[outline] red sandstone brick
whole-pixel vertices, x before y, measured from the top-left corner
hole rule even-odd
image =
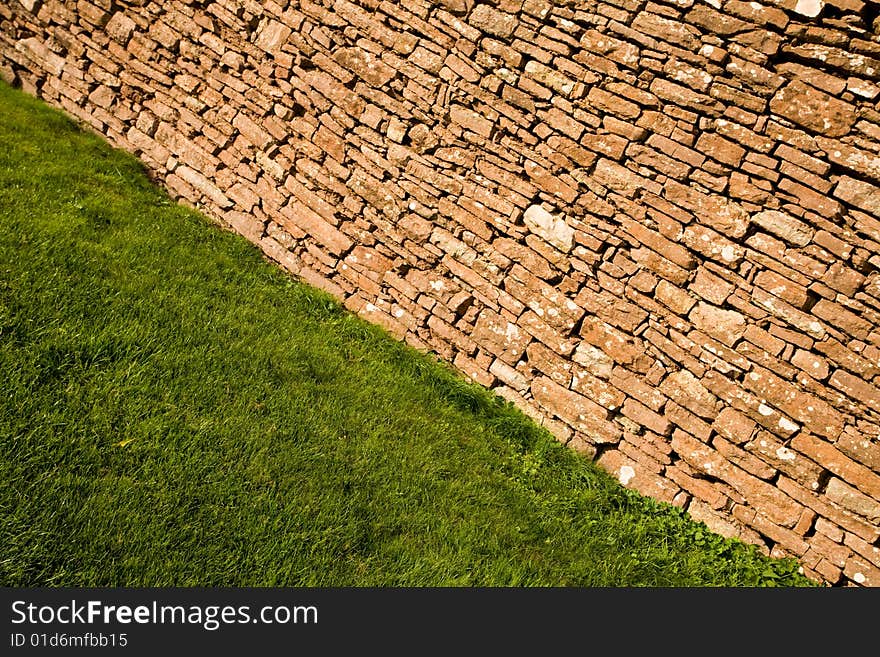
[[[693,472],[688,466],[682,467],[680,460],[676,465],[666,468],[665,475],[683,489],[691,493],[699,500],[704,501],[711,509],[721,509],[725,507],[728,499],[716,486],[704,479],[691,476]]]
[[[721,163],[734,167],[739,166],[746,152],[745,149],[733,142],[719,135],[711,133],[703,133],[697,141],[695,148],[700,152],[708,155]]]
[[[463,127],[474,132],[483,137],[488,137],[492,135],[493,124],[490,120],[478,113],[461,105],[452,105],[449,110],[449,116],[451,120]]]
[[[817,137],[817,141],[821,148],[827,152],[827,156],[830,161],[871,180],[867,187],[862,186],[868,193],[872,185],[876,196],[877,185],[880,180],[880,158],[875,154],[855,147],[851,145],[837,140],[827,139],[823,137]],[[873,212],[876,214],[876,200],[872,205],[869,197],[867,198],[869,206],[874,208]],[[863,207],[867,211],[873,211]]]
[[[534,380],[531,387],[533,397],[540,405],[570,425],[575,429],[584,433],[594,442],[605,443],[617,443],[621,436],[621,431],[615,424],[607,420],[608,411],[580,394],[562,387],[547,377],[539,377]]]
[[[866,519],[872,523],[880,522],[880,502],[862,493],[838,478],[832,477],[827,484],[825,492],[828,499],[858,516]]]
[[[654,170],[659,173],[670,177],[679,181],[684,181],[691,172],[691,168],[687,165],[669,157],[651,148],[638,144],[630,144],[626,152],[627,156],[640,165]]]
[[[833,235],[825,230],[819,230],[814,237],[814,242],[832,253],[845,260],[851,256],[852,252],[852,246],[846,242]],[[822,279],[829,285],[835,287],[828,280]],[[829,274],[833,275],[831,272],[833,265],[829,269]]]
[[[227,197],[209,180],[203,175],[187,166],[180,166],[175,169],[176,175],[197,190],[211,201],[211,202],[224,209],[231,207],[232,201]]]
[[[664,280],[660,280],[656,288],[655,298],[676,313],[683,316],[687,314],[697,301],[679,287],[671,284]]]
[[[880,586],[880,569],[860,557],[854,556],[848,560],[844,569],[844,574],[858,585],[868,587],[875,587]]]
[[[250,143],[262,150],[266,149],[272,140],[271,136],[256,123],[246,115],[240,112],[233,120],[232,123]]]
[[[742,384],[733,381],[713,370],[708,370],[700,381],[706,388],[735,409],[745,414],[754,421],[783,438],[790,438],[801,427],[774,407],[767,404],[765,399],[742,387]]]
[[[835,290],[850,297],[854,296],[865,283],[865,277],[839,261],[835,261],[829,266],[828,270],[821,280]]]
[[[637,372],[646,372],[650,366],[651,360],[633,338],[622,333],[604,322],[587,316],[582,323],[581,336],[588,342],[599,348],[615,361]]]
[[[664,408],[664,415],[671,423],[704,442],[709,442],[712,434],[712,427],[692,413],[674,402],[669,401]]]
[[[539,278],[546,279],[553,276],[553,270],[548,261],[528,247],[508,238],[501,237],[493,241],[493,246],[512,260],[521,264],[527,270]]]
[[[514,324],[488,309],[484,309],[480,314],[472,335],[473,339],[479,344],[509,364],[514,365],[522,355],[531,338]]]
[[[843,331],[848,335],[861,339],[866,339],[869,333],[872,329],[872,325],[866,320],[845,308],[840,304],[831,302],[825,299],[822,299],[812,307],[811,313]]]
[[[785,343],[789,343],[807,350],[813,349],[815,344],[819,344],[802,333],[785,328],[774,322],[770,324],[768,333],[771,339],[778,339],[782,344],[780,347],[780,353],[787,347]]]
[[[624,439],[617,446],[618,451],[633,461],[647,471],[655,475],[659,475],[663,472],[665,463],[657,460],[651,452],[641,449],[641,446],[637,444],[638,437],[633,434],[626,433]],[[669,461],[668,457],[664,457],[662,461]],[[629,436],[636,437],[635,441],[631,440]]]
[[[533,342],[528,345],[526,351],[529,366],[548,376],[555,382],[561,386],[568,388],[571,378],[572,366],[571,362],[560,356],[554,351],[540,342]]]
[[[870,378],[880,373],[878,366],[855,353],[833,338],[829,338],[815,344],[815,349],[826,356],[832,361],[840,365],[850,371],[865,377]]]
[[[589,29],[581,36],[580,44],[585,50],[596,54],[629,68],[635,68],[639,59],[639,50],[635,45],[615,38],[606,33],[593,29]]]
[[[755,422],[733,408],[725,407],[719,412],[712,425],[712,429],[731,441],[736,444],[742,444],[748,441],[755,433],[757,426]]]
[[[608,379],[612,379],[612,372],[615,368],[613,359],[600,349],[592,345],[585,341],[581,341],[577,346],[574,352],[571,356],[572,361],[588,368],[591,373],[601,378]]]
[[[333,226],[327,222],[319,215],[299,201],[291,201],[282,210],[284,217],[326,247],[333,255],[340,255],[350,249],[352,245],[351,240]]]
[[[802,557],[809,549],[809,544],[805,541],[794,531],[777,525],[767,516],[759,511],[751,519],[748,524],[759,532],[777,543],[771,552],[771,556],[777,557],[790,556],[795,558]],[[783,552],[777,552],[781,547]]]
[[[880,477],[868,468],[850,459],[830,443],[809,434],[802,433],[794,438],[792,442],[792,448],[804,454],[840,477],[854,485],[857,489],[866,493],[876,499],[880,499]]]
[[[806,210],[813,211],[829,219],[834,219],[842,214],[843,208],[840,203],[806,186],[787,178],[781,178],[777,184],[779,189],[792,195],[799,205]]]
[[[647,468],[623,454],[617,450],[609,450],[602,453],[597,462],[603,468],[614,476],[626,487],[636,490],[645,495],[670,503],[680,489],[668,480],[658,476]]]
[[[675,401],[680,405],[702,418],[711,420],[715,418],[720,410],[719,400],[703,386],[695,376],[686,370],[681,370],[667,376],[660,386],[660,390],[671,399]]]
[[[743,236],[748,228],[749,218],[741,206],[720,196],[704,194],[693,188],[670,181],[664,186],[664,195],[666,199],[689,209],[699,217],[701,222],[733,238],[738,238]]]
[[[845,536],[844,544],[869,562],[880,567],[880,547],[873,546],[857,536],[847,532]]]
[[[622,228],[641,244],[655,251],[680,267],[689,270],[696,268],[697,263],[688,250],[638,222],[622,217],[621,222]]]
[[[575,344],[547,323],[532,310],[528,310],[520,316],[519,323],[526,332],[560,355],[568,356],[575,350]]]
[[[832,542],[837,543],[843,543],[845,532],[836,525],[821,517],[817,517],[815,524],[816,533],[821,534],[826,537]],[[849,536],[853,536],[856,540],[862,540],[852,534],[848,534]]]
[[[648,146],[667,155],[683,162],[693,167],[699,167],[703,165],[706,159],[705,155],[679,142],[661,135],[654,133],[649,136],[646,142]]]
[[[746,329],[744,333],[744,339],[757,346],[772,356],[779,356],[786,347],[786,343],[782,340],[759,328],[750,324]]]
[[[798,309],[802,309],[807,305],[809,298],[805,288],[772,271],[765,270],[758,273],[755,279],[755,285],[787,302]]]
[[[652,328],[650,328],[641,335],[654,348],[648,350],[648,354],[656,354],[660,360],[656,361],[666,364],[671,360],[682,367],[693,373],[699,373],[701,377],[705,372],[706,368],[702,365],[698,359],[669,339]]]
[[[728,346],[733,347],[738,340],[743,337],[746,321],[743,315],[735,311],[722,309],[700,301],[689,316],[694,325]]]
[[[809,244],[814,232],[811,227],[788,214],[775,210],[767,210],[752,215],[751,221],[767,231],[793,245],[803,247]]]
[[[568,158],[573,162],[579,164],[584,167],[590,167],[596,162],[597,158],[596,154],[579,146],[577,143],[565,137],[557,135],[551,135],[547,140],[547,146]]]
[[[805,350],[797,349],[791,359],[792,364],[801,369],[808,374],[814,379],[819,380],[823,380],[828,377],[829,369],[827,360]]]
[[[640,175],[632,170],[606,158],[601,158],[597,163],[593,175],[593,179],[600,184],[628,198],[632,198],[642,190],[660,194],[660,186],[647,178]]]
[[[776,469],[770,466],[762,460],[754,456],[747,451],[726,440],[720,436],[716,436],[711,442],[712,447],[718,451],[724,458],[749,473],[763,480],[770,480],[776,475]]]
[[[638,118],[641,113],[640,107],[635,103],[631,102],[597,87],[593,87],[590,91],[586,99],[589,106],[624,120],[634,120]]]
[[[869,436],[851,427],[847,427],[844,432],[836,442],[836,446],[844,453],[851,458],[867,466],[875,471],[880,471],[880,443],[877,439],[872,440]]]
[[[688,287],[689,291],[693,292],[706,300],[712,304],[719,306],[723,305],[734,290],[734,286],[722,278],[710,273],[705,267],[697,268],[696,276]]]
[[[617,295],[603,290],[600,294],[590,293],[584,295],[583,291],[575,298],[575,302],[593,315],[628,334],[637,333],[637,329],[648,319],[648,311],[640,306],[620,299]]]
[[[523,374],[507,364],[497,359],[495,359],[489,369],[489,372],[497,377],[501,381],[520,393],[526,392],[529,388],[529,381]]]
[[[824,436],[835,439],[843,429],[844,417],[826,402],[801,390],[764,369],[757,367],[745,377],[745,386],[772,404],[789,414],[796,420],[804,423],[807,428]]]
[[[625,138],[612,134],[600,134],[587,132],[580,140],[581,145],[590,150],[606,156],[617,161],[621,159],[629,142]],[[613,117],[606,117],[606,122],[613,119]]]
[[[826,331],[822,324],[811,315],[797,309],[786,302],[756,286],[751,296],[755,304],[792,326],[819,340],[825,337]]]
[[[636,400],[629,397],[623,405],[621,411],[623,415],[639,425],[647,428],[661,435],[671,435],[673,428],[672,424],[660,414],[656,413]]]
[[[472,83],[480,81],[482,77],[482,72],[479,66],[473,62],[465,59],[454,53],[449,53],[444,61],[445,66],[456,75]],[[441,69],[440,76],[445,79]]]
[[[471,358],[469,358],[462,352],[458,352],[453,359],[453,364],[470,379],[479,384],[487,387],[492,385],[495,381],[495,377],[484,367]]]
[[[630,396],[636,399],[653,411],[658,412],[668,400],[655,386],[650,385],[651,381],[645,381],[641,376],[637,376],[620,366],[614,366],[609,360],[608,364],[610,372],[596,368],[594,361],[583,359],[578,360],[578,355],[583,353],[581,344],[575,354],[575,360],[586,366],[595,374],[604,378],[608,378],[615,387],[626,392]],[[587,345],[586,349],[595,349]]]
[[[531,273],[519,264],[515,264],[511,269],[507,281],[507,288],[510,293],[528,306],[545,321],[552,326],[565,332],[569,332],[584,315],[584,310],[568,297]],[[513,283],[520,283],[514,293]]]
[[[572,371],[571,389],[584,395],[601,406],[611,411],[619,409],[627,396],[616,387],[596,377],[583,367],[575,366]]]
[[[578,197],[578,191],[575,185],[568,184],[562,176],[555,174],[549,170],[536,164],[530,160],[526,158],[524,169],[530,180],[540,190],[569,203],[573,202]]]

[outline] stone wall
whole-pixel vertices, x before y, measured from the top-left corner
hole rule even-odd
[[[860,0],[493,0],[136,1],[12,0],[0,4],[0,74],[84,122],[116,145],[137,154],[172,193],[247,237],[287,270],[339,297],[347,307],[421,349],[435,352],[475,380],[514,402],[571,447],[590,456],[630,488],[682,507],[716,531],[799,559],[809,577],[833,585],[880,586],[880,74],[879,4]]]

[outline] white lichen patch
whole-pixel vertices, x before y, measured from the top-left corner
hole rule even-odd
[[[776,456],[782,460],[787,461],[793,461],[796,459],[796,455],[794,452],[783,446],[776,450]]]
[[[792,421],[785,417],[781,417],[778,422],[778,426],[784,430],[792,432],[799,430],[800,426]]]

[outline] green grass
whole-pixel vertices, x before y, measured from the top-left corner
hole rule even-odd
[[[329,295],[298,283],[264,259],[254,246],[170,199],[151,184],[135,159],[110,147],[46,105],[0,83],[0,457],[0,584],[8,586],[793,586],[810,585],[791,560],[770,560],[743,543],[722,539],[672,507],[640,497],[558,443],[513,407],[349,313]]]

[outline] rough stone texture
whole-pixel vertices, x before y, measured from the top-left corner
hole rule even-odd
[[[809,244],[814,232],[808,225],[782,212],[774,210],[768,210],[757,213],[750,218],[752,222],[771,233],[795,246],[805,247]]]
[[[562,441],[612,472],[623,485],[683,507],[718,532],[760,545],[767,554],[797,556],[809,576],[828,585],[880,585],[880,53],[880,38],[860,0],[788,0],[770,3],[677,1],[592,3],[333,0],[297,3],[239,2],[15,0],[0,4],[0,77],[56,105],[115,144],[138,155],[172,194],[245,236],[290,272],[338,297],[353,311],[420,349],[433,350],[478,382],[513,400]]]
[[[542,237],[565,253],[570,252],[574,244],[574,229],[567,225],[563,218],[555,217],[540,205],[531,205],[525,212],[523,216],[524,222],[533,232]]]
[[[775,113],[821,135],[836,137],[844,136],[849,132],[856,120],[857,115],[855,106],[823,92],[799,80],[795,80],[778,92],[770,101],[770,110]]]

